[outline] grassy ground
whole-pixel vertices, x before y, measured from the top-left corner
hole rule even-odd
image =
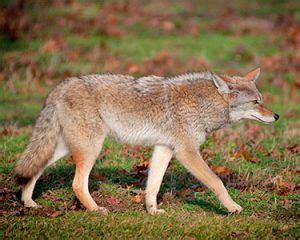
[[[0,191],[1,197],[0,238],[92,238],[187,238],[191,239],[240,238],[296,238],[300,236],[299,229],[299,159],[300,126],[299,87],[299,4],[295,1],[250,1],[233,1],[225,7],[218,0],[208,3],[199,1],[171,2],[165,0],[130,4],[115,2],[77,1],[65,4],[36,4],[29,2],[22,11],[18,8],[1,10],[1,16],[6,16],[7,28],[1,25],[0,46]],[[222,179],[232,196],[245,210],[239,215],[229,215],[212,194],[198,182],[175,160],[170,164],[161,189],[159,200],[161,206],[168,212],[160,216],[150,216],[144,211],[143,201],[148,162],[152,148],[123,145],[110,139],[106,140],[104,148],[91,174],[90,189],[97,202],[112,211],[108,216],[86,212],[77,201],[71,188],[74,166],[69,156],[47,170],[38,183],[33,196],[43,208],[35,210],[24,209],[18,199],[18,187],[13,180],[13,169],[28,140],[32,125],[42,106],[45,97],[51,88],[67,76],[97,72],[111,72],[131,74],[137,76],[149,74],[172,75],[188,71],[208,69],[235,74],[244,74],[258,66],[262,66],[262,75],[258,84],[264,95],[266,104],[281,116],[280,121],[268,126],[248,121],[227,128],[210,135],[201,150],[206,161]]]

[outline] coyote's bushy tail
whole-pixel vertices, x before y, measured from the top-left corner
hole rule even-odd
[[[28,144],[24,152],[15,169],[16,177],[17,181],[21,184],[25,184],[27,182],[46,166],[48,162],[51,158],[55,150],[60,130],[60,126],[57,114],[57,110],[55,105],[49,104],[42,110],[38,118],[34,128]]]

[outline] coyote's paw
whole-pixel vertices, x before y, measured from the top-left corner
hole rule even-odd
[[[99,206],[93,211],[99,212],[104,215],[108,215],[109,211],[108,209],[104,207],[99,207]]]
[[[243,209],[241,206],[234,202],[231,203],[225,206],[230,213],[240,213]]]
[[[28,208],[40,208],[41,206],[36,203],[36,202],[31,199],[29,200],[24,201],[24,206]]]
[[[148,210],[148,213],[152,215],[157,215],[166,213],[165,212],[165,210],[161,209],[156,209],[152,208]]]

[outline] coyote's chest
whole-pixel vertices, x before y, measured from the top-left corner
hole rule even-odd
[[[107,124],[108,126],[108,135],[113,138],[119,141],[130,144],[144,145],[148,145],[163,144],[167,145],[171,142],[167,132],[162,131],[162,129],[149,123],[140,123],[136,122],[132,123],[124,121],[118,120],[120,121],[111,121]]]

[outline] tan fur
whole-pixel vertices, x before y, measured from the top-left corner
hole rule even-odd
[[[258,104],[257,107],[258,111],[263,115],[274,115],[274,113],[261,104]]]
[[[244,76],[244,79],[248,81],[256,81],[256,80],[258,77],[260,73],[260,68],[258,68],[250,72]]]
[[[134,144],[155,145],[154,153],[150,164],[150,168],[146,191],[146,209],[153,214],[164,212],[157,208],[156,199],[164,173],[173,154],[191,173],[211,189],[230,212],[239,212],[243,209],[232,200],[220,179],[214,174],[203,160],[198,150],[200,145],[204,142],[206,134],[218,129],[230,123],[238,121],[244,118],[250,118],[265,122],[274,122],[274,117],[261,115],[257,108],[258,100],[262,105],[262,97],[255,85],[254,80],[249,82],[249,76],[257,79],[257,75],[251,74],[246,78],[223,76],[207,72],[181,75],[171,78],[151,76],[136,79],[130,76],[118,75],[92,75],[70,78],[58,85],[50,94],[34,128],[30,141],[21,159],[16,168],[18,178],[26,178],[30,181],[23,186],[22,200],[27,207],[37,207],[36,203],[32,199],[32,194],[35,183],[44,169],[69,152],[72,154],[76,167],[75,175],[72,187],[77,197],[88,210],[99,210],[106,213],[106,209],[98,207],[88,191],[88,178],[95,161],[100,153],[106,135],[124,142]]]
[[[51,157],[55,149],[60,129],[56,112],[56,108],[54,104],[49,104],[42,110],[38,119],[36,125],[35,129],[30,139],[30,143],[27,147],[16,167],[15,171],[18,177],[18,181],[22,183],[28,181],[34,176],[43,168],[46,166],[48,161]],[[44,145],[47,147],[40,148]]]

